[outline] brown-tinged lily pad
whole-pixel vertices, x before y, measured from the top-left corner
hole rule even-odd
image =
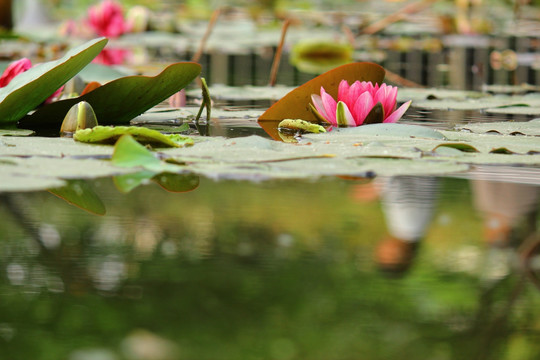
[[[384,80],[385,72],[383,68],[377,64],[365,62],[360,62],[343,65],[318,76],[302,85],[290,92],[272,106],[264,113],[260,116],[259,121],[273,121],[287,119],[300,119],[315,122],[316,118],[309,109],[309,105],[311,102],[311,94],[320,94],[320,88],[324,87],[327,93],[337,99],[338,87],[341,80],[346,80],[350,83],[357,81],[370,81],[374,83],[380,83]]]

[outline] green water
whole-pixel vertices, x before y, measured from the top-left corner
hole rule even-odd
[[[388,178],[373,182],[332,178],[313,182],[254,182],[201,180],[197,189],[184,193],[168,193],[153,183],[122,195],[107,178],[90,184],[106,206],[107,214],[101,217],[81,210],[49,193],[4,194],[0,203],[0,359],[421,359],[534,359],[540,355],[539,291],[523,271],[519,248],[490,246],[483,231],[486,214],[477,203],[479,187],[466,180],[444,178],[429,180],[429,186],[415,190],[405,187],[399,200],[388,195]],[[426,208],[428,220],[406,271],[383,271],[376,254],[391,232],[389,209],[406,203],[411,212]],[[533,233],[523,222],[526,217],[538,224],[537,205],[522,210],[511,239],[517,246]],[[511,185],[531,194],[538,193],[538,186]]]

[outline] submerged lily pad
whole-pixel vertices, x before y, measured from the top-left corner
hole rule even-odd
[[[64,116],[73,105],[81,101],[90,103],[100,124],[120,124],[125,123],[166,99],[186,86],[199,75],[201,68],[200,64],[189,62],[182,62],[167,66],[160,74],[153,77],[143,76],[128,76],[110,82],[80,97],[58,101],[39,109],[34,113],[23,118],[20,122],[20,126],[25,127],[52,125],[60,125]]]
[[[193,145],[193,139],[189,137],[178,134],[163,134],[158,131],[142,127],[130,126],[118,126],[114,127],[108,126],[97,126],[87,129],[77,130],[73,136],[74,140],[87,143],[108,143],[113,144],[122,136],[127,134],[132,136],[138,141],[143,143],[152,144],[159,146],[178,147]]]
[[[107,39],[103,38],[99,38],[88,42],[69,51],[60,59],[55,61],[39,64],[24,72],[18,75],[5,87],[0,89],[0,123],[7,124],[16,122],[22,118],[30,111],[34,109],[41,104],[52,94],[70,79],[74,76],[97,56],[107,43]],[[65,111],[62,116],[63,117],[67,111]]]

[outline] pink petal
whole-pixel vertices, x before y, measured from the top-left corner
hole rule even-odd
[[[357,126],[362,125],[367,115],[371,110],[375,103],[372,96],[368,90],[359,96],[354,106],[353,110],[353,114]]]
[[[349,92],[343,99],[338,99],[345,102],[350,109],[352,109],[358,98],[362,93],[366,91],[363,86],[359,81],[355,81],[350,87]]]
[[[0,79],[0,88],[7,86],[11,81],[14,78],[19,74],[26,71],[31,68],[31,61],[25,57],[21,59],[11,63],[5,70]]]
[[[328,116],[327,120],[329,120],[329,122],[333,124],[337,124],[336,119],[336,109],[337,105],[336,101],[332,98],[332,96],[327,93],[326,92],[322,86],[321,88],[321,97],[324,108]]]
[[[385,114],[391,114],[395,107],[395,103],[397,94],[397,87],[396,89],[395,96],[393,96],[393,89],[394,87],[386,85],[387,84],[382,84],[375,94],[374,98],[375,102],[381,102]]]
[[[323,104],[322,100],[320,96],[315,94],[312,94],[311,97],[313,104],[320,115],[327,120],[330,121],[329,118],[328,114],[327,114]],[[332,125],[336,125],[335,123]]]
[[[340,101],[344,101],[344,99],[348,97],[350,92],[350,87],[347,81],[346,80],[342,80],[339,85],[338,90],[338,95],[337,100]]]
[[[394,123],[396,122],[402,117],[409,107],[411,103],[411,99],[409,101],[403,104],[389,116],[382,122],[385,123]]]

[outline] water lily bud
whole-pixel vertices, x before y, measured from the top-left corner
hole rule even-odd
[[[61,136],[72,136],[75,131],[81,129],[92,128],[98,125],[96,116],[91,105],[85,101],[81,101],[70,108],[64,119],[60,130]]]

